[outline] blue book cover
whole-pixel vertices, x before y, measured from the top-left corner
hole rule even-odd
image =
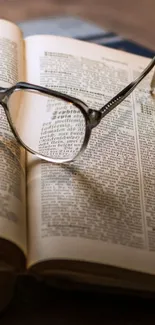
[[[155,52],[150,49],[145,47],[130,40],[125,39],[119,35],[118,35],[113,31],[110,32],[105,29],[100,27],[93,23],[89,21],[84,20],[77,17],[65,16],[58,16],[54,17],[50,17],[28,21],[18,22],[19,27],[22,29],[24,37],[31,35],[38,34],[52,34],[62,36],[71,37],[77,39],[95,43],[99,44],[113,48],[123,50],[131,53],[136,54],[147,57],[153,57],[155,54]]]

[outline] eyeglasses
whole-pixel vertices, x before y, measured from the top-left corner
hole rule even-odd
[[[72,161],[80,155],[87,147],[90,137],[92,129],[98,125],[102,119],[104,117],[127,97],[150,71],[155,66],[155,56],[150,63],[136,80],[131,83],[121,91],[99,110],[91,109],[82,101],[63,93],[28,83],[20,82],[8,89],[0,88],[0,103],[3,107],[11,129],[19,144],[31,153],[34,154],[40,158],[50,162],[63,163]],[[151,84],[151,89],[153,93],[155,86],[155,74]]]

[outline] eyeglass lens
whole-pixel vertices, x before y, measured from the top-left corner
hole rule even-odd
[[[42,94],[42,93],[30,91],[17,90],[13,92],[8,101],[8,106],[12,123],[18,135],[24,144],[32,150],[41,155],[50,159],[64,161],[64,160],[73,159],[80,151],[84,141],[86,132],[86,123],[84,115],[78,107],[71,103],[56,97]]]

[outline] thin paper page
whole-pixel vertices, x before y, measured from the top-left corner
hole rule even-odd
[[[149,116],[142,111],[139,100],[132,94],[102,121],[98,127],[94,128],[89,145],[85,153],[76,161],[67,167],[38,162],[33,156],[29,155],[28,190],[29,232],[29,264],[52,258],[67,258],[104,263],[117,266],[146,272],[155,273],[154,250],[152,243],[153,229],[150,235],[150,224],[146,209],[146,201],[147,191],[143,189],[145,184],[144,171],[147,163],[146,159],[141,159],[142,149],[141,145],[142,133],[138,120],[139,116],[152,127],[153,115]],[[26,41],[27,75],[27,81],[61,91],[79,98],[84,101],[92,108],[98,109],[121,90],[138,75],[150,60],[131,55],[73,40],[53,37],[37,37],[29,37]],[[137,90],[138,94],[142,93],[147,106],[147,100],[152,110],[154,103],[149,91],[151,73]],[[154,206],[152,202],[152,215],[152,219]],[[150,150],[153,145],[150,141]]]
[[[0,110],[0,187],[0,237],[11,241],[14,243],[26,254],[26,217],[25,194],[25,152],[19,146],[13,135],[6,118],[3,107],[1,105]],[[19,81],[24,80],[23,53],[23,43],[21,31],[13,24],[4,20],[0,20],[0,87],[10,87]],[[15,101],[15,108],[18,108],[18,103]]]

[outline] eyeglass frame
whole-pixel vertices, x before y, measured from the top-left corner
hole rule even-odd
[[[44,87],[25,82],[17,82],[14,86],[7,88],[0,88],[0,104],[4,109],[9,125],[16,139],[21,146],[30,153],[35,155],[39,158],[49,162],[60,163],[60,159],[54,159],[43,155],[28,147],[22,140],[13,124],[10,114],[9,109],[7,104],[10,97],[14,91],[21,90],[25,90],[38,92],[44,94],[58,98],[71,103],[76,106],[80,110],[83,115],[85,119],[86,125],[85,137],[81,148],[76,156],[72,159],[64,159],[64,162],[61,158],[61,163],[71,162],[77,158],[86,148],[88,144],[91,134],[92,129],[98,125],[102,119],[104,117],[129,96],[130,94],[136,87],[152,69],[155,65],[155,58],[154,56],[149,64],[137,78],[129,84],[115,96],[102,107],[98,110],[88,108],[88,105],[81,100],[75,97]],[[155,77],[155,73],[151,82],[151,88],[150,92],[153,93],[154,89],[152,86]]]

